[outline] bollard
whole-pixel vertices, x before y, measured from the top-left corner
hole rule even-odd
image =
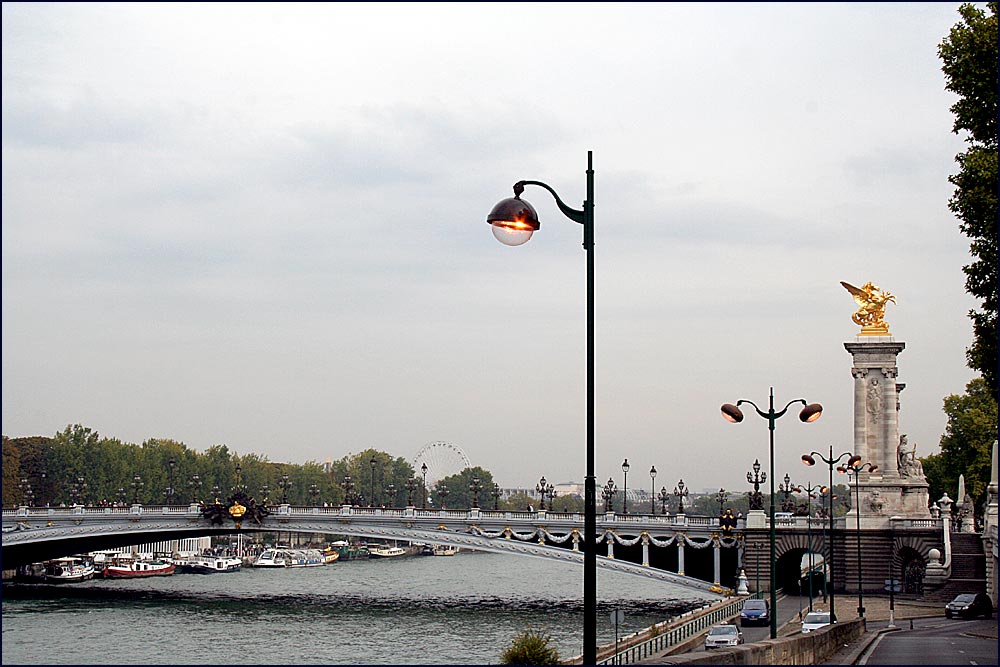
[[[914,619],[910,618],[910,629],[912,630],[914,629],[913,620]]]

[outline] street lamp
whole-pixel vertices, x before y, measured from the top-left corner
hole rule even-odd
[[[784,484],[783,486],[779,484],[778,489],[783,495],[782,506],[782,512],[792,512],[794,509],[794,501],[790,500],[790,496],[794,488],[791,484],[790,475],[786,473],[784,477]]]
[[[827,567],[829,571],[829,581],[828,585],[830,605],[831,621],[836,623],[835,608],[835,587],[833,555],[833,538],[834,522],[833,501],[834,497],[833,488],[833,473],[834,465],[840,462],[844,457],[848,457],[849,462],[855,459],[860,462],[860,456],[856,457],[849,452],[843,452],[834,459],[832,443],[829,447],[829,457],[825,457],[815,450],[808,454],[803,454],[801,458],[805,465],[812,466],[816,464],[815,456],[828,465],[829,469],[829,509],[828,513],[829,531],[829,537],[826,543],[827,549],[825,556]]]
[[[498,511],[498,501],[501,494],[501,490],[498,483],[494,482],[491,492],[494,502],[494,511]]]
[[[685,484],[682,478],[675,487],[673,494],[677,498],[678,504],[677,514],[684,514],[684,499],[689,495],[689,491],[685,488]]]
[[[802,492],[806,493],[807,503],[807,543],[809,546],[809,611],[813,612],[813,586],[814,570],[813,547],[811,528],[812,519],[811,500],[814,496],[814,492],[819,491],[821,495],[826,493],[827,487],[823,486],[818,487],[810,483],[803,487],[801,485],[795,488],[795,492]]]
[[[547,482],[546,478],[542,475],[538,484],[536,484],[536,492],[538,492],[540,496],[540,510],[545,510],[545,502],[547,491]]]
[[[627,457],[622,464],[622,470],[624,475],[623,486],[623,514],[627,514],[627,474],[630,468]]]
[[[202,482],[199,474],[196,473],[191,475],[191,478],[188,483],[189,488],[191,492],[191,504],[198,502],[198,496]]]
[[[440,498],[440,509],[442,510],[447,509],[445,505],[447,496],[450,494],[446,484],[440,483],[439,485],[438,494]]]
[[[287,493],[288,489],[291,485],[288,473],[283,473],[281,479],[278,484],[282,491],[282,505],[287,504]]]
[[[540,225],[537,215],[531,204],[519,198],[527,184],[544,188],[553,196],[560,211],[572,221],[583,226],[583,244],[587,257],[586,273],[587,291],[587,339],[586,354],[587,376],[587,436],[585,496],[584,559],[583,594],[584,604],[583,652],[582,657],[583,664],[595,664],[597,655],[597,579],[596,532],[595,432],[594,313],[594,181],[591,150],[587,152],[586,195],[582,210],[573,209],[565,204],[551,187],[539,181],[518,181],[513,187],[514,197],[502,200],[491,211],[487,218],[497,239],[506,245],[519,245],[528,241]]]
[[[350,475],[345,475],[344,479],[341,484],[344,492],[344,503],[350,505],[354,505],[354,496],[353,492],[355,485],[354,481]]]
[[[607,483],[602,490],[602,494],[605,504],[605,512],[611,511],[613,497],[617,492],[616,486],[613,480],[610,477]]]
[[[144,483],[143,483],[140,475],[136,474],[133,478],[131,485],[133,489],[133,504],[139,504],[139,490],[143,487]]]
[[[320,494],[320,490],[316,484],[310,484],[308,491],[312,499],[312,505],[315,506],[317,505],[317,498]]]
[[[481,481],[478,477],[474,477],[470,483],[469,488],[473,495],[473,499],[472,508],[479,508],[479,495],[483,487]]]
[[[375,500],[375,484],[374,480],[375,476],[375,468],[377,461],[376,457],[374,455],[369,459],[371,475],[370,482],[370,495],[369,506],[374,507],[376,503]]]
[[[749,495],[748,504],[750,510],[763,510],[763,498],[759,489],[761,484],[767,480],[767,472],[761,472],[761,466],[758,459],[756,458],[752,467],[753,471],[753,476],[748,470],[747,475],[747,481],[753,484],[755,490]]]
[[[773,386],[770,390],[769,407],[768,412],[763,412],[754,402],[744,399],[738,400],[736,404],[724,404],[721,408],[722,414],[725,419],[733,423],[738,423],[742,421],[744,416],[739,406],[745,403],[753,406],[758,415],[768,420],[769,428],[769,442],[770,470],[769,475],[771,479],[769,520],[770,526],[769,568],[770,606],[770,639],[777,639],[777,601],[775,573],[775,546],[774,459],[774,437],[775,421],[786,413],[791,404],[801,402],[804,406],[799,415],[799,419],[806,424],[818,419],[822,413],[822,406],[817,403],[809,404],[803,399],[796,399],[789,402],[784,408],[777,412],[774,408]]]
[[[651,493],[650,497],[651,509],[651,514],[654,515],[656,514],[655,505],[656,496],[655,487],[655,479],[657,472],[655,466],[651,466],[650,472],[649,472],[651,479]]]
[[[661,502],[661,510],[663,515],[667,515],[667,503],[669,499],[670,495],[664,485],[659,493],[658,497]]]
[[[423,477],[422,490],[422,509],[426,509],[427,493],[427,484],[426,479],[428,467],[426,463],[422,463],[421,468],[422,473]]]
[[[394,484],[390,483],[386,488],[384,492],[386,497],[385,503],[387,507],[393,507],[395,503],[396,489]]]
[[[719,510],[720,518],[723,514],[724,510],[724,504],[728,498],[729,494],[724,488],[720,488],[715,498],[719,504],[720,508]]]
[[[844,466],[838,466],[838,471],[848,474],[849,484],[852,476],[855,489],[856,538],[857,546],[857,571],[858,593],[858,616],[863,619],[865,610],[863,602],[861,559],[860,505],[860,493],[859,474],[866,471],[873,473],[878,472],[878,466],[869,462],[861,463],[860,456],[853,456]]]
[[[412,477],[407,480],[405,485],[408,493],[408,497],[407,506],[412,508],[413,504],[413,495],[416,489],[418,484],[415,478]]]
[[[168,461],[168,468],[169,484],[167,494],[168,505],[173,505],[174,495],[175,491],[174,484],[174,470],[176,463],[175,458],[170,458]]]

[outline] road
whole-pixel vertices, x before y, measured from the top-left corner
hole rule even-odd
[[[967,620],[934,618],[914,620],[914,630],[907,629],[881,634],[862,655],[856,664],[881,665],[998,665],[997,620]]]

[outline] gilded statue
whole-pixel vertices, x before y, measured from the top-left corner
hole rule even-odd
[[[889,301],[896,303],[895,296],[881,289],[870,281],[865,283],[860,289],[848,283],[841,281],[842,285],[851,293],[859,307],[857,311],[852,315],[852,320],[863,327],[860,335],[889,335],[889,325],[883,320],[886,305]]]

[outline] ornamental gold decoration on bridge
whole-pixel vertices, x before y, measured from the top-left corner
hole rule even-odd
[[[842,285],[851,293],[859,307],[852,316],[852,321],[863,327],[859,335],[868,336],[889,336],[889,325],[884,320],[885,305],[889,302],[896,303],[895,296],[883,290],[868,280],[860,289],[846,282],[841,281]]]

